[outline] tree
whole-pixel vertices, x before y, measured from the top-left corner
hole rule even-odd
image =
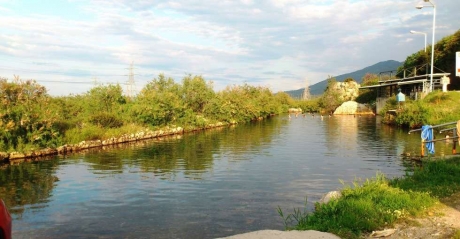
[[[114,85],[110,84],[108,85],[100,85],[91,89],[87,94],[88,95],[89,103],[92,111],[99,112],[101,111],[106,112],[113,112],[115,106],[126,103],[126,100],[122,94],[123,90],[119,84]]]
[[[356,102],[361,103],[373,104],[376,100],[377,95],[377,91],[374,89],[362,89],[359,91],[359,95],[356,99]],[[375,74],[367,73],[367,74],[363,76],[361,85],[364,86],[368,86],[377,85],[379,82],[379,77]]]
[[[340,94],[336,87],[337,87],[337,80],[333,77],[328,78],[328,83],[324,93],[323,94],[319,102],[319,106],[326,112],[332,112],[343,103],[341,99],[340,98]]]
[[[211,99],[215,97],[215,93],[213,90],[212,82],[207,82],[200,76],[193,76],[189,75],[183,78],[182,87],[182,92],[183,100],[187,108],[191,109],[198,114],[202,114],[206,106],[210,101]]]
[[[455,65],[455,56],[456,52],[460,50],[460,30],[453,34],[443,38],[435,44],[434,65],[434,73],[445,72],[450,73],[451,82],[452,83],[448,86],[450,90],[455,89],[460,89],[460,80],[455,76],[456,72]],[[421,50],[407,57],[402,66],[398,70],[398,77],[402,78],[404,73],[403,74],[403,69],[408,69],[410,70],[415,67],[419,67],[424,64],[430,62],[430,58],[431,46],[427,48],[426,54],[423,50]],[[419,75],[425,73],[430,74],[429,69],[427,70],[423,67],[417,71]]]
[[[31,80],[22,81],[19,76],[15,76],[14,82],[10,82],[4,78],[0,79],[0,95],[2,98],[0,108],[0,150],[5,150],[24,149],[26,144],[36,145],[38,147],[43,147],[51,145],[56,145],[56,140],[59,140],[58,133],[52,126],[56,120],[56,113],[49,106],[49,97],[44,87]]]
[[[144,87],[138,96],[136,104],[133,106],[132,115],[138,119],[142,123],[149,124],[154,126],[163,125],[170,123],[174,124],[174,122],[183,115],[185,107],[181,97],[181,93],[182,91],[180,85],[176,84],[172,78],[166,78],[162,73],[156,78],[155,78]]]

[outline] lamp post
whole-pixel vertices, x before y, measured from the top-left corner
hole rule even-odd
[[[425,43],[424,46],[424,52],[426,52],[427,37],[427,33],[415,31],[411,30],[410,33],[413,34],[423,34],[424,36]]]
[[[424,36],[424,51],[426,55],[427,38],[427,33],[415,31],[413,30],[411,30],[410,33],[413,34],[423,34]],[[425,71],[425,75],[429,74],[428,73],[428,64],[426,64]]]
[[[434,56],[435,38],[435,26],[436,10],[436,6],[429,0],[424,0],[424,2],[427,2],[431,4],[431,6],[423,5],[419,5],[415,8],[420,9],[421,9],[424,7],[433,7],[433,18],[432,37],[432,46],[431,51],[432,49],[431,56],[431,66],[430,85],[430,92],[434,91],[433,90],[433,76]]]

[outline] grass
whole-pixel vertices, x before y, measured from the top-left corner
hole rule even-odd
[[[392,186],[407,190],[426,192],[432,196],[438,198],[446,197],[460,191],[460,157],[456,157],[448,160],[430,161],[425,161],[420,168],[415,168],[413,174],[404,178],[398,178],[391,181]]]
[[[346,185],[342,191],[342,197],[331,201],[325,204],[315,203],[315,212],[309,212],[305,209],[294,209],[294,212],[286,215],[279,207],[278,212],[283,219],[287,230],[315,230],[333,233],[344,238],[358,238],[363,234],[388,227],[410,216],[420,216],[430,207],[436,204],[440,198],[449,196],[456,192],[460,191],[460,157],[443,161],[425,161],[411,173],[403,177],[390,180],[380,173],[374,178],[360,182],[356,180],[352,186]]]
[[[80,128],[73,128],[67,131],[63,140],[68,143],[78,143],[85,140],[101,140],[108,139],[112,137],[118,137],[124,134],[130,134],[140,132],[146,129],[146,128],[139,125],[131,124],[125,125],[121,127],[117,128],[108,128],[110,129],[100,127],[92,124],[87,124]]]
[[[452,237],[454,239],[460,239],[460,230],[457,230]]]
[[[401,126],[406,126],[412,128],[418,128],[426,124],[435,125],[460,120],[460,104],[457,103],[460,101],[460,92],[454,91],[445,92],[435,91],[426,96],[424,99],[414,101],[409,99],[405,102],[396,116],[388,114],[384,114],[384,122]],[[394,96],[387,103],[384,109],[379,113],[383,113],[390,109],[394,109],[398,107]]]

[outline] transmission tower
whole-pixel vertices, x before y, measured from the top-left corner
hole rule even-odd
[[[127,84],[127,95],[129,99],[135,95],[135,87],[134,74],[134,70],[133,63],[132,61],[129,68],[129,72]]]
[[[309,84],[308,80],[306,80],[306,84],[302,97],[303,100],[309,100],[311,97],[310,93]]]
[[[98,84],[97,80],[99,79],[96,77],[91,78],[93,79],[94,86],[97,86]]]

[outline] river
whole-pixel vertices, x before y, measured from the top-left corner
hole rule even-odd
[[[53,157],[48,160],[3,167],[0,171],[0,196],[8,206],[13,217],[13,238],[214,238],[263,229],[283,229],[283,223],[276,210],[279,205],[285,212],[291,212],[294,207],[302,207],[307,197],[309,210],[324,193],[342,188],[341,179],[347,184],[358,178],[374,177],[379,170],[389,177],[403,176],[411,162],[402,160],[400,156],[403,152],[419,152],[420,135],[384,125],[375,116],[338,116],[321,118],[308,116],[290,119],[285,115],[262,121],[145,141],[99,150],[89,150],[81,153]],[[449,154],[450,146],[437,142],[436,149],[438,154]]]

